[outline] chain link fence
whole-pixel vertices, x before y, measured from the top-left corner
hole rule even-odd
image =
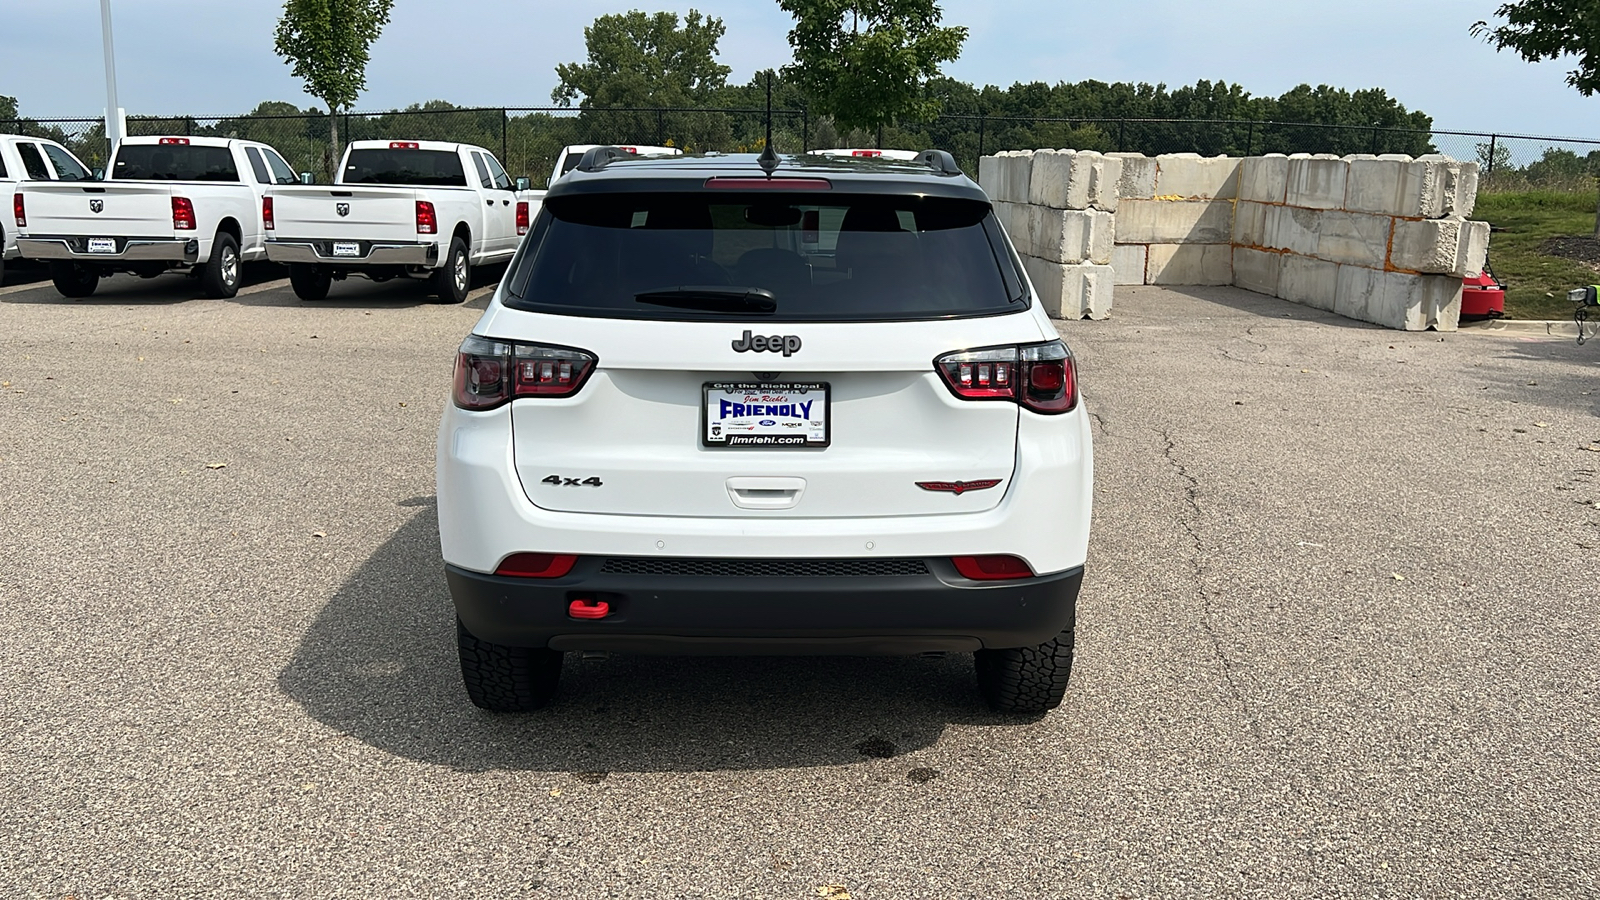
[[[1400,153],[1414,156],[1435,152],[1481,164],[1485,190],[1593,190],[1600,171],[1600,140],[1262,121],[1084,118],[1030,118],[947,115],[927,123],[900,124],[875,133],[839,131],[829,119],[796,109],[656,108],[608,109],[528,107],[520,108],[452,108],[342,114],[332,124],[325,114],[220,116],[129,117],[129,135],[215,136],[249,139],[275,146],[296,168],[323,180],[332,177],[331,124],[338,125],[339,141],[370,139],[444,140],[474,144],[496,151],[510,173],[544,185],[561,147],[572,144],[654,144],[697,151],[752,152],[763,148],[770,114],[774,145],[785,153],[821,148],[877,146],[916,149],[935,147],[951,151],[966,171],[975,172],[979,156],[1005,149],[1055,147],[1154,154],[1178,152],[1241,156],[1268,153]],[[96,118],[0,120],[0,131],[49,138],[64,144],[92,167],[104,166],[108,151],[102,119]]]

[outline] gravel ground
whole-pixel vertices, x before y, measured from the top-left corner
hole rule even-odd
[[[1097,511],[1074,683],[1063,708],[1036,721],[993,717],[980,705],[966,657],[895,659],[572,659],[559,707],[527,716],[493,717],[471,708],[460,690],[433,508],[432,442],[454,347],[484,305],[432,306],[405,285],[339,284],[329,302],[301,305],[270,271],[233,302],[198,299],[190,281],[118,279],[79,303],[11,274],[0,294],[0,792],[0,897],[695,897],[718,898],[1570,897],[1600,894],[1600,621],[1600,451],[1600,363],[1600,348],[1540,337],[1391,333],[1231,289],[1121,289],[1112,321],[1064,323],[1097,421]]]

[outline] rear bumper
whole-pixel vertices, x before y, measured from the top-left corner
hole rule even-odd
[[[728,577],[697,575],[606,574],[601,557],[584,557],[567,577],[547,580],[497,577],[446,565],[446,576],[457,612],[468,631],[482,639],[511,646],[664,654],[751,654],[890,655],[1032,646],[1048,641],[1073,624],[1084,568],[1009,582],[974,582],[960,577],[946,559],[926,559],[926,574],[865,577]],[[602,600],[610,605],[611,615],[599,620],[576,619],[567,614],[573,600]]]
[[[101,262],[158,261],[195,265],[199,260],[201,250],[198,238],[178,239],[115,237],[117,253],[90,253],[87,246],[88,236],[44,236],[17,237],[18,254],[26,259],[47,260],[70,260],[86,262]]]
[[[280,240],[270,239],[266,241],[266,258],[277,263],[306,263],[351,268],[394,265],[439,267],[439,243],[351,241],[340,242],[358,244],[360,256],[335,256],[333,251],[334,239]]]

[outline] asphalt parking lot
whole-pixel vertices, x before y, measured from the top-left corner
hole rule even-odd
[[[432,305],[412,286],[345,283],[325,303],[300,304],[274,271],[260,270],[237,299],[213,302],[183,279],[116,279],[82,302],[13,271],[0,291],[0,719],[0,897],[696,897],[719,898],[1570,897],[1600,894],[1600,451],[1600,346],[1538,336],[1390,332],[1233,289],[1119,289],[1114,319],[1065,323],[1097,424],[1097,507],[1073,684],[1063,708],[1037,721],[995,717],[982,708],[966,657],[895,659],[615,659],[572,661],[557,708],[500,718],[473,709],[460,688],[433,506],[432,445],[454,349],[487,300],[483,289],[463,307]]]

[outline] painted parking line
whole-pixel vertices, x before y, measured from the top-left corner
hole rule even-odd
[[[285,278],[253,285],[239,289],[236,295],[249,295],[277,289],[287,286],[289,284],[289,280]]]
[[[497,289],[498,285],[491,285],[486,287],[482,287],[472,291],[468,294],[463,302],[467,303],[487,295],[491,294]]]
[[[53,284],[48,281],[38,282],[14,285],[9,287],[0,288],[0,295],[6,295],[44,288],[53,288]]]

